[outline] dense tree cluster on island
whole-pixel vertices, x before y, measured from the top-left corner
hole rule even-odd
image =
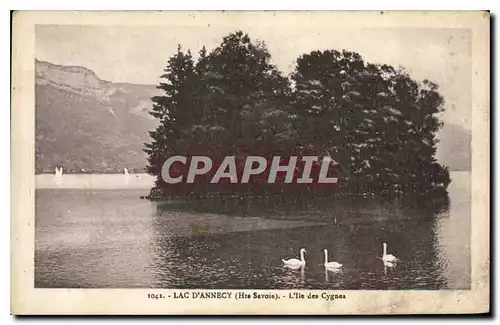
[[[190,196],[201,197],[214,194],[214,188],[195,183],[189,187],[169,186],[160,177],[162,165],[166,157],[181,153],[205,153],[242,156],[253,154],[269,155],[284,152],[314,151],[330,155],[339,162],[341,180],[337,188],[320,188],[304,187],[300,189],[261,183],[245,184],[245,195],[265,195],[278,192],[285,196],[332,195],[402,197],[434,197],[447,196],[446,190],[450,180],[448,168],[436,162],[436,133],[443,124],[439,119],[444,102],[437,85],[427,80],[418,83],[402,68],[365,62],[359,53],[342,50],[312,51],[297,58],[295,68],[290,76],[285,76],[271,62],[271,55],[263,42],[252,42],[249,36],[240,31],[225,36],[220,45],[209,52],[203,46],[196,61],[189,50],[185,51],[179,46],[177,52],[169,59],[159,87],[165,95],[153,97],[154,106],[150,114],[160,121],[158,128],[150,132],[151,141],[146,144],[145,150],[149,157],[148,173],[157,176],[155,187],[151,190],[150,198],[157,199],[174,196]],[[215,188],[215,192],[224,193],[223,187]]]

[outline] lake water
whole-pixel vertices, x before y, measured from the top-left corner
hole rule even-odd
[[[139,197],[148,194],[148,188],[94,189],[62,189],[40,188],[36,190],[35,287],[80,288],[130,288],[134,287],[175,288],[252,289],[295,288],[328,289],[470,289],[470,172],[453,172],[450,187],[450,206],[448,210],[430,218],[392,221],[383,218],[384,214],[396,213],[392,210],[377,209],[360,213],[377,216],[376,222],[353,224],[338,222],[348,210],[316,219],[304,214],[257,217],[192,211],[188,209],[165,208]],[[292,271],[283,267],[282,258],[298,258],[301,247],[306,249],[306,267]],[[387,242],[389,252],[402,260],[394,267],[385,267],[381,259],[383,242]],[[325,271],[323,264],[323,248],[328,248],[330,260],[345,264],[340,272]],[[412,214],[429,214],[426,210],[413,210]],[[352,211],[358,214],[360,210],[353,206]]]

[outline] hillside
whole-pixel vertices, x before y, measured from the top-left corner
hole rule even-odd
[[[63,166],[65,173],[122,173],[124,168],[136,173],[142,173],[146,164],[146,154],[142,151],[143,143],[149,141],[148,132],[156,127],[156,121],[147,113],[152,104],[150,98],[160,93],[154,85],[142,85],[123,83],[114,83],[100,79],[93,71],[83,67],[62,66],[36,60],[36,173],[53,173],[56,166]],[[454,170],[470,170],[470,132],[458,125],[446,124],[439,133],[440,140],[437,155],[439,161]]]
[[[147,113],[152,104],[150,98],[159,92],[154,85],[138,85],[122,83],[114,83],[102,80],[91,70],[81,67],[60,66],[41,61],[36,61],[36,173],[52,173],[56,166],[63,166],[66,173],[108,173],[123,172],[123,167],[132,172],[144,172],[146,155],[142,150],[144,142],[149,140],[148,131],[153,130],[157,122]]]
[[[438,137],[440,141],[438,145],[437,158],[441,163],[447,166],[452,170],[471,170],[471,132],[458,125],[448,123],[444,125],[442,129],[438,132]]]

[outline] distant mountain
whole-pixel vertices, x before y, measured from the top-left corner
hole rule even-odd
[[[438,161],[446,166],[455,171],[462,170],[471,170],[471,132],[461,126],[455,124],[445,123],[443,127],[438,133],[438,137],[440,141],[438,145],[437,157]]]
[[[143,143],[149,141],[148,131],[153,130],[158,122],[147,113],[152,106],[151,97],[160,93],[154,85],[141,85],[122,83],[114,83],[102,80],[91,70],[83,67],[62,66],[36,60],[36,88],[35,92],[36,114],[36,173],[53,173],[56,166],[62,166],[65,173],[122,173],[124,167],[133,172],[143,172],[146,164],[146,154],[142,151]]]

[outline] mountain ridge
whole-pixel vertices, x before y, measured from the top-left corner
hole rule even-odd
[[[35,62],[36,84],[35,90],[36,120],[36,154],[35,169],[36,173],[53,173],[55,167],[62,166],[67,173],[122,173],[125,167],[131,172],[144,172],[146,156],[143,150],[143,143],[149,141],[149,132],[156,127],[157,122],[148,112],[152,106],[151,97],[161,93],[155,86],[115,83],[101,79],[90,69],[74,66],[69,67],[38,60]]]

